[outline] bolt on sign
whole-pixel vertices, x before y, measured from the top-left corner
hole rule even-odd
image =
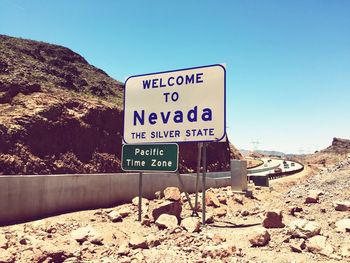
[[[126,144],[155,143],[174,142],[208,142],[219,141],[225,137],[226,132],[225,118],[226,120],[225,103],[226,69],[221,64],[192,68],[156,73],[133,76],[128,78],[125,83],[124,112],[124,124],[123,139]]]
[[[150,171],[176,172],[178,168],[178,144],[172,143],[166,144],[144,144],[140,145],[132,144],[123,145],[122,154],[122,169],[125,171],[137,171],[141,172]]]

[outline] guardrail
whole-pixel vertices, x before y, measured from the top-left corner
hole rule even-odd
[[[269,179],[274,179],[279,178],[281,177],[290,175],[298,173],[304,170],[304,165],[302,163],[295,161],[294,162],[299,164],[300,166],[301,164],[301,168],[286,172],[274,173],[268,174]]]

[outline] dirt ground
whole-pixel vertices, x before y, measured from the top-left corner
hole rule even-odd
[[[106,209],[91,210],[65,214],[22,224],[0,227],[0,262],[176,262],[332,262],[350,262],[350,225],[350,204],[347,208],[350,197],[350,158],[323,170],[308,165],[303,172],[288,177],[272,180],[268,188],[249,186],[253,194],[247,196],[231,192],[229,187],[217,189],[208,189],[207,194],[207,218],[209,222],[204,227],[199,225],[200,218],[192,218],[189,225],[184,224],[186,218],[190,218],[191,212],[182,192],[179,201],[176,193],[174,189],[169,197],[152,200],[147,204],[144,200],[142,224],[137,221],[137,202]],[[154,218],[154,210],[166,203],[175,203],[182,207],[180,220],[173,225],[170,218],[163,224]],[[297,219],[316,227],[293,229],[292,225]],[[272,226],[265,226],[269,213],[282,214],[281,218],[273,218]],[[345,209],[339,210],[335,206],[336,201],[345,202]],[[316,202],[312,203],[305,202],[316,192]],[[337,222],[342,221],[348,224],[342,230]],[[270,238],[266,238],[266,234],[258,236],[263,231],[267,231]],[[172,207],[168,212],[175,215],[176,211]],[[307,236],[299,235],[301,230]],[[176,224],[182,219],[181,225]],[[191,195],[192,202],[195,197]]]

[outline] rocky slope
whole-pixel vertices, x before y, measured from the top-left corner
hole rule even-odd
[[[0,174],[35,174],[120,172],[120,161],[122,122],[123,84],[111,78],[103,71],[89,64],[83,57],[64,47],[35,41],[16,38],[0,35]],[[238,153],[230,152],[230,143],[218,143],[209,145],[208,167],[212,170],[227,169],[229,165],[230,153],[234,157],[240,158]],[[195,169],[195,153],[197,149],[195,144],[180,145],[180,167],[182,173]]]
[[[141,223],[137,221],[137,197],[132,202],[111,208],[73,213],[13,226],[0,227],[0,262],[133,262],[240,262],[244,263],[263,262],[269,263],[336,262],[350,262],[350,191],[350,157],[316,175],[304,172],[304,177],[288,177],[271,181],[271,188],[249,187],[253,194],[246,196],[233,193],[230,188],[212,189],[208,190],[206,195],[207,217],[207,227],[199,225],[200,218],[192,217],[185,195],[176,188],[168,188],[158,195],[156,200],[143,200],[143,214]]]
[[[301,161],[307,164],[314,164],[322,166],[332,165],[338,162],[349,154],[350,154],[350,140],[346,139],[337,138],[333,138],[332,144],[328,147],[327,148],[320,151],[318,151],[313,154],[308,155],[301,157]]]

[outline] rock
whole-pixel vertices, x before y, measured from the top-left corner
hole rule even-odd
[[[333,205],[336,211],[350,211],[350,202],[348,201],[337,201],[333,203]]]
[[[318,203],[319,199],[319,195],[322,193],[318,190],[311,190],[310,189],[309,194],[305,200],[305,203]]]
[[[340,252],[343,257],[350,258],[350,245],[348,244],[346,244],[342,246]]]
[[[121,214],[117,211],[110,211],[112,212],[108,213],[108,218],[113,222],[118,222],[122,221],[122,217],[123,218]]]
[[[86,241],[89,241],[94,244],[101,244],[103,240],[103,238],[94,228],[90,226],[85,226],[87,227],[82,227],[72,231],[71,234],[72,238],[76,240],[77,242],[82,243]]]
[[[161,229],[173,229],[177,227],[178,225],[178,219],[173,215],[163,214],[159,216],[155,223]]]
[[[147,226],[151,226],[152,220],[150,218],[146,217],[144,217],[143,219],[142,217],[141,225]]]
[[[164,193],[164,197],[166,200],[175,201],[179,201],[181,198],[181,194],[180,190],[176,187],[168,187],[162,192]]]
[[[122,218],[129,216],[132,212],[130,207],[128,206],[124,206],[122,207],[117,211],[121,217],[124,217]]]
[[[134,206],[138,206],[139,201],[139,197],[137,196],[132,199],[132,203]],[[142,205],[147,205],[149,204],[149,200],[145,198],[142,198],[141,203],[142,201]]]
[[[241,213],[241,216],[245,217],[249,215],[250,214],[248,210],[245,210],[241,211],[240,215]]]
[[[235,195],[234,197],[234,201],[238,203],[239,204],[243,204],[243,196],[239,195]]]
[[[205,202],[207,206],[220,207],[220,203],[216,195],[216,194],[213,193],[208,191],[209,192],[206,192],[205,198]]]
[[[0,248],[7,249],[8,247],[8,241],[5,235],[0,233]]]
[[[156,247],[160,245],[161,243],[161,242],[160,238],[153,234],[149,234],[147,237],[147,242],[149,247]]]
[[[177,217],[180,221],[180,217],[182,209],[181,203],[179,202],[168,201],[164,201],[153,208],[152,212],[152,216],[155,222],[159,217],[160,215],[164,214],[173,215]]]
[[[58,246],[50,242],[45,242],[38,248],[42,251],[42,255],[40,257],[39,262],[42,262],[46,260],[44,259],[49,259],[53,262],[62,262],[66,259],[73,256],[73,253],[70,251],[68,246]]]
[[[189,232],[191,233],[195,232],[199,232],[200,230],[200,224],[201,226],[199,219],[194,217],[190,217],[183,219],[181,222],[181,226]]]
[[[286,225],[281,221],[283,220],[282,211],[280,210],[274,210],[272,211],[268,211],[265,213],[265,217],[262,223],[263,227],[268,228],[282,228]]]
[[[165,196],[164,195],[162,191],[159,191],[155,192],[155,198],[160,200],[161,199]]]
[[[207,239],[208,238],[216,245],[218,245],[226,241],[226,238],[223,237],[217,234],[208,233],[207,235]]]
[[[303,239],[299,239],[301,240],[295,241],[293,240],[290,244],[291,251],[294,252],[301,253],[305,248],[305,240]]]
[[[313,236],[321,234],[320,233],[321,229],[318,223],[314,222],[311,222],[305,219],[298,219],[293,221],[288,225],[287,234],[291,235],[292,238],[309,238]]]
[[[0,248],[0,263],[11,263],[15,262],[15,257],[8,251],[4,249]]]
[[[202,257],[204,258],[209,257],[213,259],[218,258],[222,259],[225,258],[232,256],[236,251],[236,247],[232,245],[227,244],[223,244],[221,245],[211,246],[207,246],[203,249],[202,253]]]
[[[117,254],[120,255],[128,255],[130,251],[129,246],[128,248],[128,244],[124,244],[120,245],[117,251]]]
[[[256,229],[249,239],[250,244],[254,247],[257,246],[264,246],[268,244],[271,238],[269,233],[265,228],[259,227],[261,228]]]
[[[341,220],[340,220],[335,223],[336,231],[339,232],[350,232],[350,219],[343,219]]]
[[[131,235],[129,245],[129,246],[134,249],[140,248],[144,249],[148,248],[148,246],[147,242],[145,238],[136,234]]]
[[[319,235],[315,235],[317,236],[312,237],[307,241],[306,246],[307,250],[315,254],[320,254],[328,256],[330,256],[333,252],[334,251],[331,245],[327,243],[327,238],[323,236]]]
[[[221,217],[226,215],[227,214],[227,210],[226,206],[221,206],[223,207],[215,208],[213,211],[213,215],[216,216]]]
[[[226,196],[222,195],[220,195],[217,197],[220,203],[226,205],[227,205],[227,201]]]
[[[290,206],[288,211],[290,215],[296,216],[295,215],[295,213],[298,213],[303,211],[303,208],[296,206]]]
[[[206,212],[205,223],[207,224],[211,224],[215,222],[214,215],[213,213],[208,212],[207,214]],[[201,213],[199,214],[200,222],[202,222],[202,215]]]

